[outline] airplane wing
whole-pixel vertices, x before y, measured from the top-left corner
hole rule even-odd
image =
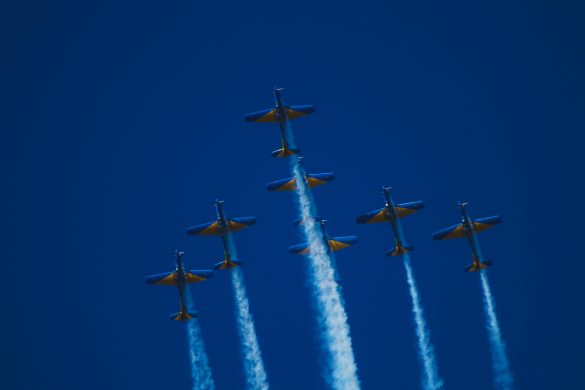
[[[204,224],[196,225],[187,229],[187,235],[214,235],[219,234],[219,224],[217,220],[210,222]]]
[[[256,222],[256,218],[254,217],[240,217],[236,218],[232,218],[228,220],[228,225],[230,229],[231,233],[232,232],[238,231],[255,224]]]
[[[291,106],[287,107],[286,112],[287,110],[287,116],[289,120],[293,120],[303,116],[314,112],[316,108],[312,105],[297,105],[295,106]]]
[[[359,224],[365,224],[383,222],[388,221],[388,220],[385,213],[385,208],[379,208],[381,209],[374,210],[367,213],[356,218],[356,222]]]
[[[424,208],[424,203],[421,201],[414,201],[416,202],[411,202],[399,204],[396,205],[395,208],[397,215],[400,218],[410,215],[423,208]]]
[[[269,191],[291,191],[296,189],[296,180],[293,178],[286,178],[288,179],[283,179],[272,182],[266,184],[266,189]]]
[[[462,223],[452,226],[446,229],[444,229],[433,234],[433,239],[436,240],[452,239],[457,238],[461,238],[465,237],[465,231]]]
[[[175,286],[177,285],[176,281],[174,277],[175,275],[175,271],[171,271],[173,272],[168,272],[154,275],[148,276],[145,278],[145,282],[148,284],[167,285],[171,286]]]
[[[186,272],[185,271],[185,275],[187,283],[194,283],[204,281],[212,277],[213,275],[213,271],[209,270],[190,270]]]
[[[329,240],[329,243],[332,251],[338,251],[338,250],[346,248],[358,242],[357,236],[345,236],[343,237],[334,237]]]
[[[321,173],[319,174],[306,174],[307,181],[310,188],[313,188],[317,186],[325,184],[334,180],[336,178],[335,177],[334,173]]]
[[[294,245],[290,247],[289,248],[289,252],[295,254],[308,254],[310,251],[310,246],[312,246],[308,243],[302,243],[300,244]]]
[[[276,113],[276,109],[266,109],[268,110],[264,110],[252,113],[245,115],[245,121],[252,122],[277,122]]]
[[[492,227],[497,224],[499,224],[502,220],[500,216],[491,216],[493,217],[488,217],[476,219],[472,222],[474,229],[474,231],[479,232],[477,233],[482,232]]]

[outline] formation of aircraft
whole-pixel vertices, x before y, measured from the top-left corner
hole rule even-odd
[[[295,145],[288,125],[288,121],[293,120],[314,112],[316,108],[312,105],[305,105],[285,106],[282,101],[281,93],[284,89],[275,87],[273,92],[275,103],[275,107],[270,109],[263,110],[245,115],[245,121],[252,122],[266,122],[277,123],[280,129],[282,147],[270,153],[274,157],[287,157],[301,152]]]
[[[288,157],[298,155],[301,151],[295,146],[288,122],[314,112],[316,107],[309,105],[288,106],[283,103],[281,95],[283,88],[274,88],[273,92],[275,103],[274,108],[247,114],[244,119],[249,122],[266,122],[277,123],[280,130],[282,147],[272,153],[272,157]],[[392,227],[394,242],[394,248],[386,252],[386,256],[401,256],[412,251],[414,247],[405,245],[398,219],[414,213],[424,207],[424,203],[420,201],[396,204],[391,200],[390,187],[382,187],[385,205],[381,208],[369,212],[356,218],[357,224],[366,224],[388,222]],[[216,209],[217,218],[213,221],[188,228],[187,235],[217,235],[222,239],[224,254],[223,260],[212,267],[217,270],[228,270],[242,265],[242,262],[232,258],[230,249],[231,233],[235,232],[255,224],[256,217],[227,218],[223,209],[223,201],[217,200],[213,203]],[[460,223],[433,234],[433,240],[441,240],[466,237],[472,250],[473,262],[464,268],[467,272],[476,272],[491,266],[491,261],[482,259],[477,241],[476,234],[486,230],[501,222],[501,217],[495,216],[471,220],[466,211],[467,203],[459,202],[462,219]],[[209,279],[212,275],[212,270],[185,271],[182,260],[183,252],[175,251],[176,265],[175,271],[146,277],[147,284],[171,285],[178,287],[180,297],[181,311],[170,317],[175,320],[188,320],[197,316],[197,313],[188,313],[185,303],[185,284],[198,282]],[[330,237],[325,230],[326,219],[315,217],[312,222],[319,224],[323,246],[328,254],[349,247],[357,242],[357,236]],[[299,165],[307,187],[312,188],[328,183],[335,179],[334,173],[306,174],[303,167]],[[265,188],[269,191],[293,191],[297,189],[297,183],[294,176],[268,183]],[[306,242],[289,247],[290,253],[305,255],[316,249],[313,244]],[[336,265],[333,260],[335,278],[339,281]],[[295,224],[301,224],[307,221],[297,220]],[[299,164],[303,157],[297,156]]]
[[[482,260],[478,244],[476,234],[486,230],[501,222],[501,216],[494,216],[477,219],[471,219],[468,214],[466,208],[469,203],[463,202],[459,202],[459,206],[462,219],[460,223],[432,234],[434,240],[441,240],[459,238],[466,238],[470,245],[473,258],[472,263],[464,268],[465,271],[472,272],[476,272],[488,267],[493,263],[489,260]]]
[[[185,301],[185,287],[187,284],[200,282],[208,279],[213,276],[212,270],[185,270],[182,258],[185,253],[177,250],[174,255],[176,262],[176,268],[174,271],[148,276],[145,280],[147,284],[177,286],[179,292],[181,311],[168,317],[173,320],[185,321],[197,317],[197,313],[188,313]]]
[[[356,218],[356,222],[359,224],[365,224],[385,222],[389,222],[392,227],[394,237],[395,245],[394,249],[387,252],[386,256],[400,256],[411,251],[415,248],[411,246],[404,246],[401,239],[401,233],[397,222],[398,218],[404,217],[416,212],[424,207],[424,203],[420,201],[398,204],[394,204],[390,196],[390,191],[391,187],[382,186],[382,192],[385,202],[385,207],[375,210],[369,212]]]
[[[229,245],[228,234],[241,230],[255,224],[257,219],[253,217],[226,218],[223,208],[224,201],[216,200],[214,204],[216,208],[217,220],[187,228],[187,235],[193,236],[196,235],[218,235],[222,240],[224,252],[224,259],[212,267],[215,269],[224,270],[233,268],[242,265],[242,262],[238,261],[232,259],[230,254]]]

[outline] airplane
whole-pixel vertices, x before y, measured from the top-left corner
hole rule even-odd
[[[307,105],[285,106],[282,101],[281,94],[284,89],[275,87],[273,91],[275,102],[275,108],[264,110],[245,115],[245,121],[250,122],[269,122],[278,123],[280,129],[282,148],[271,152],[272,157],[288,157],[300,153],[300,150],[293,143],[289,127],[288,129],[287,122],[314,112],[316,108],[312,105]]]
[[[320,217],[316,217],[312,219],[320,225],[322,242],[328,254],[349,247],[357,242],[358,240],[357,236],[329,237],[326,231],[325,226],[327,220]],[[289,247],[289,253],[305,255],[311,253],[313,245],[307,242],[295,245]],[[333,263],[335,278],[338,282],[341,282],[338,273],[335,261]],[[301,225],[305,223],[304,219],[299,219],[293,222],[296,225]]]
[[[298,157],[299,166],[305,178],[305,182],[309,188],[313,188],[330,182],[335,179],[335,173],[328,173],[308,174],[304,172],[302,165],[303,157]],[[269,191],[293,191],[297,189],[296,177],[291,177],[289,178],[283,179],[271,182],[266,184],[266,189]]]
[[[227,219],[224,212],[223,207],[224,201],[217,200],[213,203],[216,208],[217,220],[187,228],[187,235],[193,236],[196,235],[217,235],[221,237],[224,250],[224,260],[218,263],[213,266],[214,269],[224,270],[234,268],[243,264],[244,263],[232,259],[229,248],[228,239],[228,234],[243,229],[256,223],[256,217],[243,217]]]
[[[383,222],[390,222],[393,232],[395,244],[395,248],[385,253],[388,256],[400,256],[415,249],[411,246],[404,246],[401,240],[398,224],[398,219],[409,215],[423,208],[424,208],[424,203],[420,201],[411,202],[399,204],[394,204],[390,196],[390,191],[391,187],[386,187],[382,186],[382,191],[385,201],[385,207],[367,213],[356,218],[356,222],[359,224],[365,224]]]
[[[195,313],[191,313],[187,312],[185,300],[185,288],[186,284],[200,282],[208,279],[213,276],[213,272],[210,270],[185,270],[182,259],[184,252],[176,250],[174,254],[176,261],[176,267],[175,271],[149,276],[144,279],[147,284],[177,286],[179,292],[181,309],[180,312],[173,314],[168,318],[172,320],[186,321],[199,316]]]
[[[459,202],[458,205],[460,209],[462,220],[459,224],[437,232],[433,234],[433,240],[440,240],[466,237],[471,247],[473,257],[472,264],[463,268],[468,272],[476,272],[488,267],[493,263],[489,260],[482,260],[480,255],[479,246],[477,241],[476,234],[486,230],[501,222],[501,216],[494,216],[476,219],[471,219],[466,211],[467,202]]]
[[[266,184],[266,189],[269,191],[293,191],[297,189],[296,178],[291,177],[289,178],[283,179],[271,182]],[[330,182],[335,179],[334,173],[321,173],[317,174],[305,174],[305,182],[309,188],[313,188]]]

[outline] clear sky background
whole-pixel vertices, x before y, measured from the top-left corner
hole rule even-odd
[[[461,270],[472,258],[466,242],[432,242],[431,232],[458,222],[457,200],[469,200],[472,218],[500,214],[505,222],[479,237],[485,257],[493,261],[489,276],[518,389],[584,389],[585,297],[583,250],[583,183],[585,112],[584,3],[564,0],[291,2],[20,1],[2,5],[0,13],[0,110],[2,185],[2,323],[0,327],[0,387],[4,389],[183,389],[191,387],[184,324],[166,320],[179,306],[175,288],[144,285],[143,276],[173,269],[172,250],[183,249],[188,267],[205,268],[222,258],[221,242],[215,237],[186,238],[184,228],[215,218],[212,203],[216,197],[225,199],[228,216],[258,216],[258,225],[235,235],[270,384],[275,389],[323,389],[319,351],[302,258],[288,254],[287,247],[302,240],[291,221],[295,216],[292,193],[266,193],[264,183],[288,176],[287,162],[269,157],[280,144],[276,125],[244,123],[243,114],[272,106],[271,87],[285,86],[284,100],[290,104],[315,104],[318,112],[292,123],[308,172],[336,172],[337,180],[314,191],[320,214],[329,219],[329,232],[334,235],[358,234],[360,243],[337,254],[362,388],[367,389],[418,389],[420,372],[404,270],[399,260],[383,257],[391,244],[390,225],[355,225],[354,217],[382,205],[380,185],[392,185],[396,202],[425,200],[427,208],[403,221],[406,237],[417,248],[411,257],[446,390],[493,389],[491,364],[478,276]],[[217,389],[240,389],[244,385],[229,274],[223,273],[193,288]]]

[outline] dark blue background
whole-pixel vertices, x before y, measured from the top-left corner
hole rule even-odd
[[[478,278],[461,270],[472,258],[465,242],[432,242],[431,232],[458,222],[456,200],[469,200],[472,217],[502,213],[504,223],[480,237],[484,254],[495,263],[488,272],[518,389],[585,389],[582,371],[585,321],[583,252],[583,132],[585,128],[584,27],[581,1],[322,2],[42,2],[25,0],[3,5],[0,14],[1,57],[0,64],[3,265],[0,387],[8,389],[189,388],[190,378],[184,325],[165,319],[179,307],[176,289],[144,285],[144,275],[172,270],[171,250],[183,248],[189,267],[205,267],[222,258],[219,238],[186,238],[184,228],[213,218],[212,200],[225,198],[228,216],[257,215],[258,225],[235,235],[270,384],[275,389],[323,388],[320,358],[302,258],[287,254],[286,247],[301,240],[291,221],[295,216],[292,194],[265,192],[263,183],[287,176],[287,161],[272,159],[268,153],[279,146],[275,125],[243,123],[244,113],[270,107],[272,85],[286,86],[285,99],[289,104],[315,104],[318,112],[292,124],[309,172],[335,171],[338,180],[314,191],[320,214],[330,219],[330,234],[358,234],[361,243],[338,254],[359,374],[364,389],[417,389],[420,374],[403,265],[382,255],[390,246],[390,226],[357,226],[354,216],[383,205],[379,186],[393,185],[395,201],[425,200],[428,208],[404,221],[405,234],[416,249],[413,262],[442,376],[448,389],[492,389],[492,373]],[[216,384],[220,390],[244,387],[228,273],[193,288]]]

